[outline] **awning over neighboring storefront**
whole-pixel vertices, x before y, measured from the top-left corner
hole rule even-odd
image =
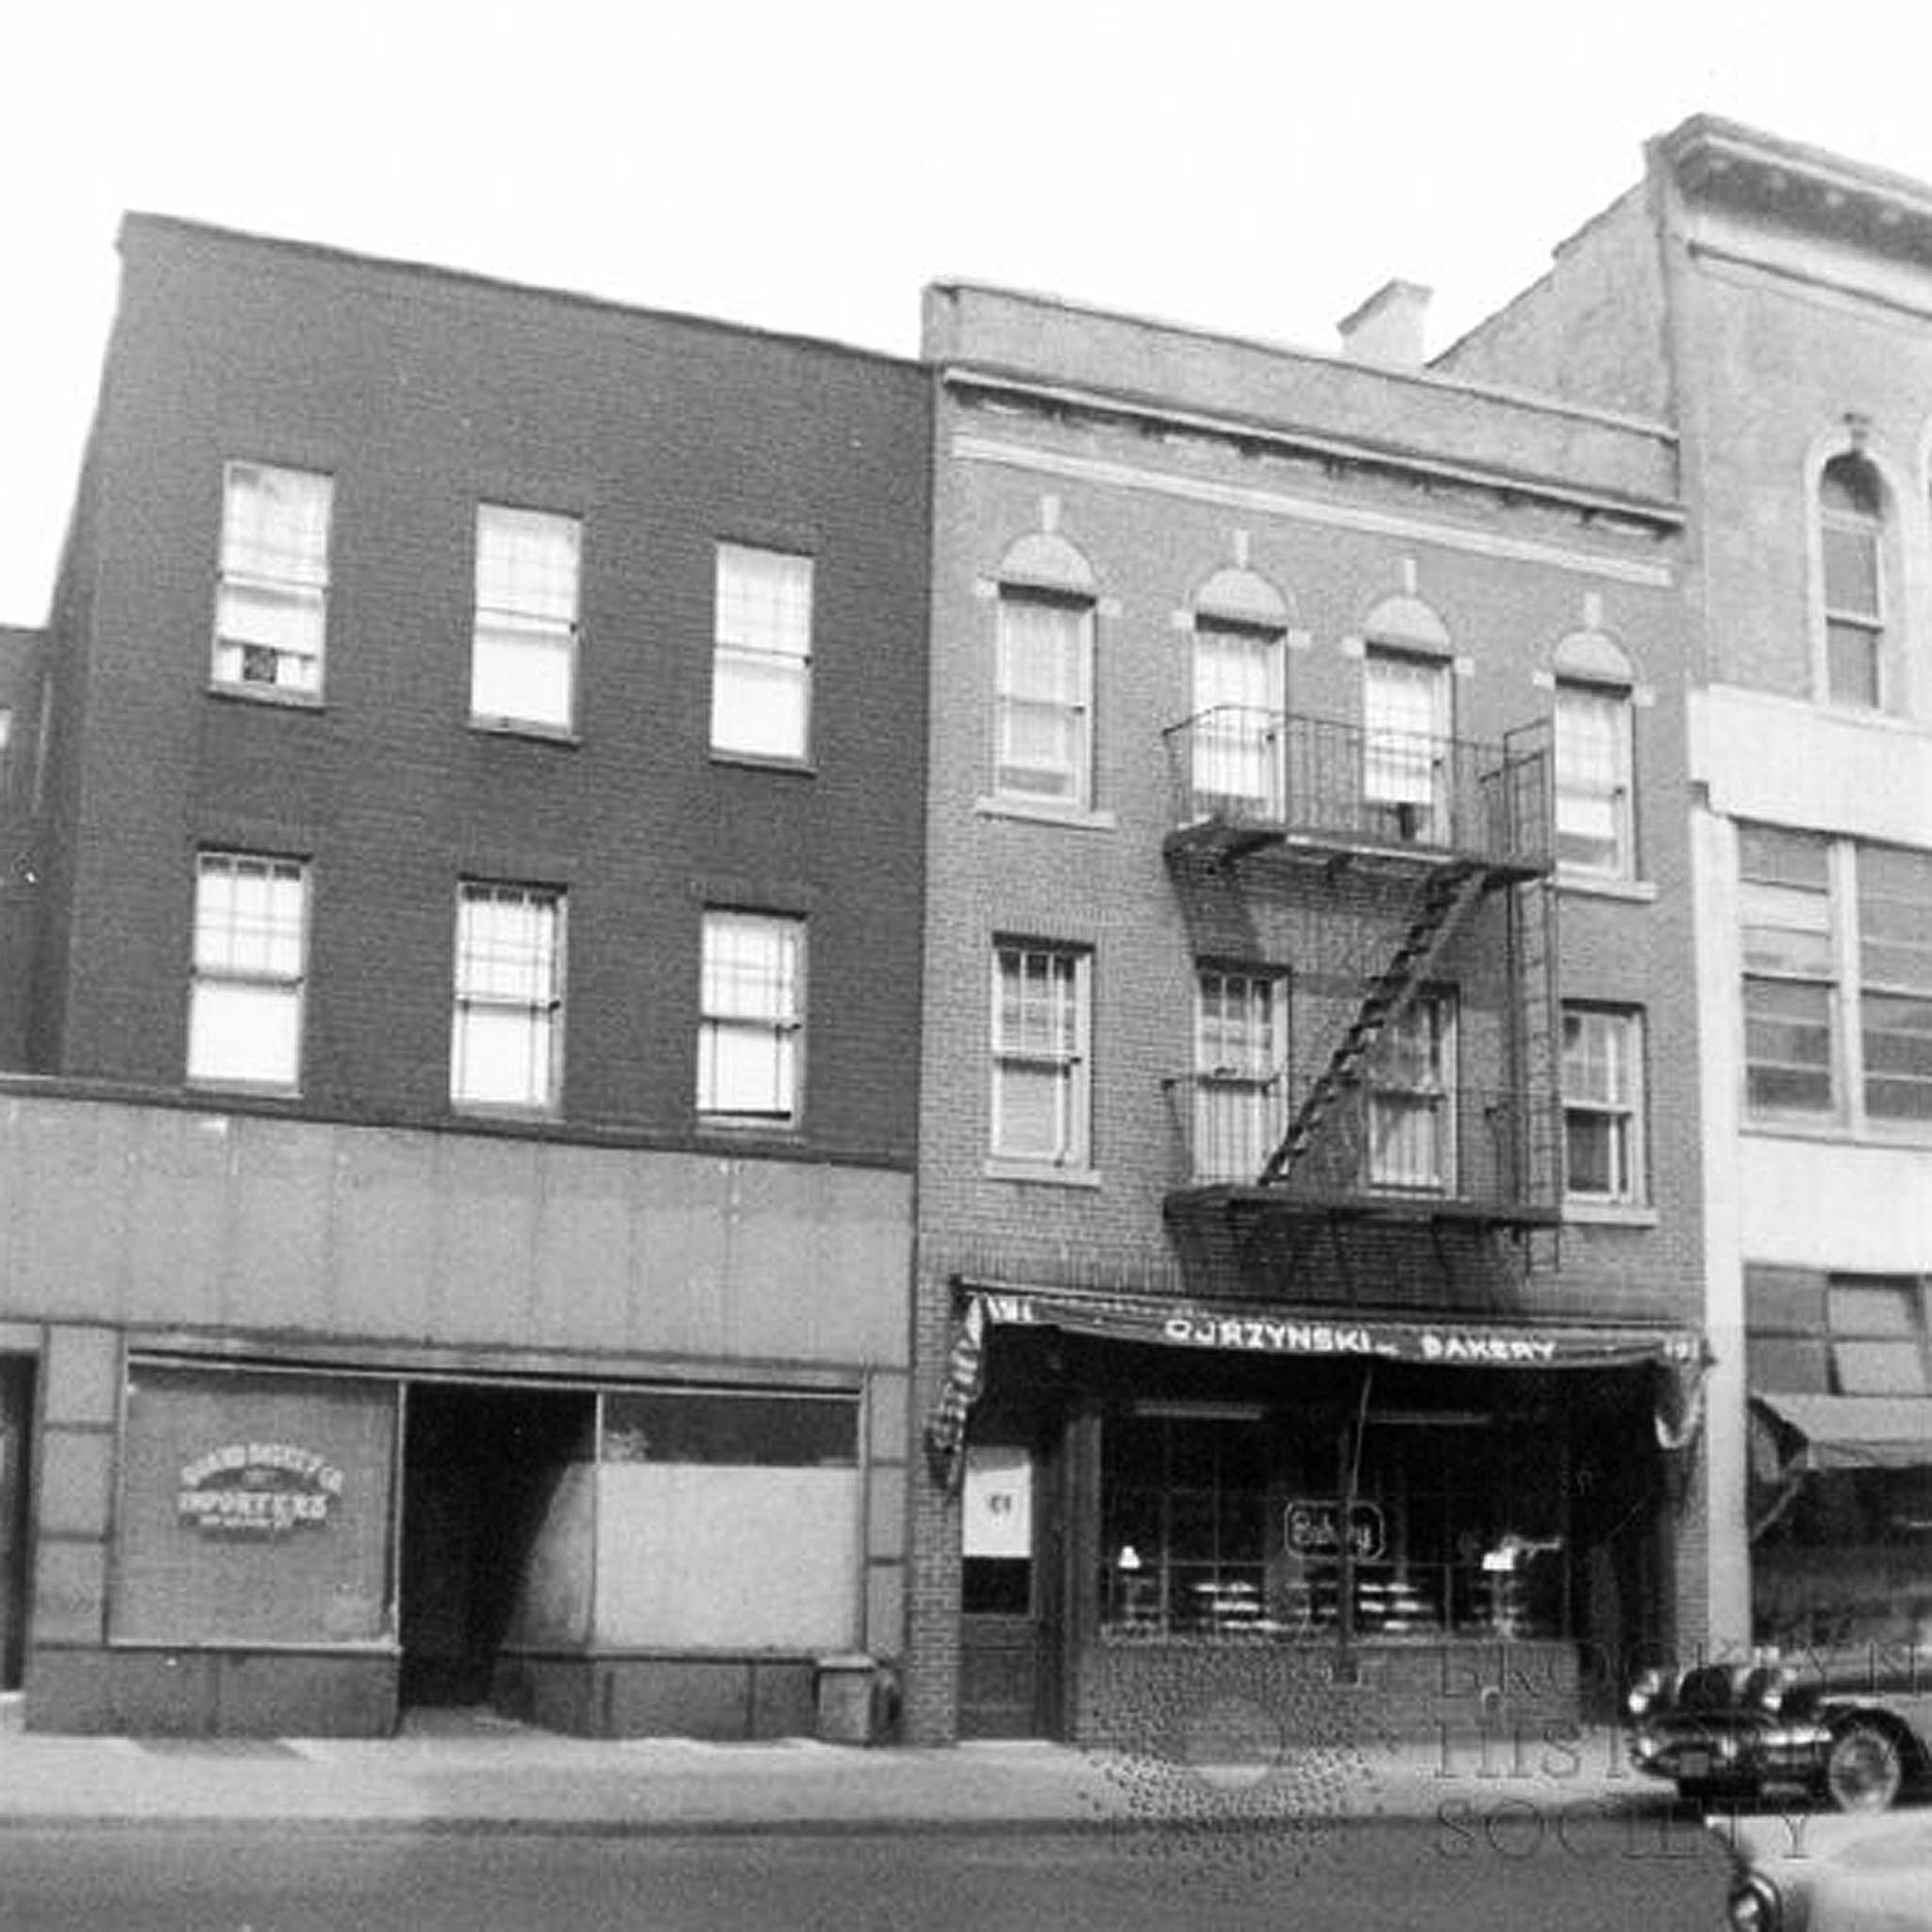
[[[1784,1457],[1784,1474],[1856,1469],[1932,1467],[1932,1397],[1833,1395],[1753,1392],[1752,1401],[1777,1424],[1798,1440]]]
[[[1319,1311],[1273,1304],[1191,1301],[1165,1296],[1102,1294],[1060,1288],[1005,1286],[961,1280],[962,1307],[941,1401],[924,1432],[936,1472],[948,1480],[958,1459],[968,1416],[983,1387],[985,1337],[990,1325],[1051,1328],[1121,1341],[1289,1358],[1380,1360],[1459,1368],[1601,1369],[1651,1364],[1675,1369],[1690,1387],[1678,1402],[1678,1423],[1694,1435],[1695,1390],[1707,1357],[1702,1334],[1681,1328],[1358,1315],[1343,1309]]]

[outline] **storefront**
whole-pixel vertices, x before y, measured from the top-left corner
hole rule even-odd
[[[1657,1637],[1676,1460],[1691,1438],[1702,1350],[1695,1335],[1575,1324],[1403,1321],[1085,1295],[967,1290],[948,1392],[926,1435],[937,1475],[958,1485],[962,1509],[961,1724],[967,1734],[1041,1732],[1086,1739],[1107,1734],[1120,1703],[1158,1703],[1176,1668],[1201,1683],[1205,1657],[1224,1657],[1229,1690],[1252,1677],[1257,1649],[1294,1650],[1322,1663],[1328,1679],[1362,1690],[1376,1722],[1422,1729],[1503,1686],[1540,1709],[1577,1712],[1601,1693],[1627,1647]]]
[[[151,1354],[127,1358],[108,1564],[106,1666],[94,1728],[381,1733],[410,1705],[480,1702],[569,1731],[606,1735],[666,1729],[733,1736],[810,1730],[814,1659],[864,1641],[866,1388],[853,1376],[728,1385],[398,1373]]]

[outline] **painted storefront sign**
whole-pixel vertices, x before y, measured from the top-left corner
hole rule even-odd
[[[342,1497],[345,1480],[341,1470],[312,1451],[283,1442],[238,1442],[221,1446],[185,1465],[179,1474],[176,1513],[181,1524],[208,1536],[276,1539],[302,1528],[325,1526],[334,1505]]]

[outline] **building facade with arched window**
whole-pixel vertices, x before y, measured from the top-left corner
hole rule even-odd
[[[1684,588],[1697,620],[1684,667],[1690,726],[1688,827],[1693,861],[1710,1387],[1710,1639],[1732,1649],[1925,1644],[1932,1635],[1932,187],[1733,124],[1700,117],[1651,142],[1644,182],[1557,250],[1549,275],[1444,358],[1458,375],[1528,385],[1608,408],[1674,413],[1691,525]],[[1570,807],[1576,835],[1607,819],[1604,800],[1578,794]]]
[[[1153,1712],[1305,1694],[1339,1722],[1473,1730],[1507,1674],[1515,1716],[1575,1715],[1607,1690],[1614,1655],[1702,1618],[1679,1579],[1701,1574],[1701,1501],[1680,1406],[1696,1376],[1696,1213],[1682,824],[1643,818],[1632,800],[1682,767],[1682,715],[1637,701],[1681,652],[1671,437],[1626,416],[1508,399],[1409,369],[1289,351],[967,285],[928,291],[925,351],[936,369],[934,615],[915,1405],[925,1461],[915,1473],[906,1717],[913,1740],[1015,1733],[1123,1741]],[[1558,710],[1571,687],[1614,702],[1615,721]]]

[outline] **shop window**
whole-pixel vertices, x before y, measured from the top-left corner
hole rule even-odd
[[[599,1551],[595,1624],[601,1642],[644,1647],[808,1651],[850,1648],[860,1635],[862,1559],[858,1398],[845,1391],[659,1389],[611,1391],[605,1396],[598,1500]]]
[[[452,1098],[457,1106],[543,1110],[556,1107],[561,1071],[564,894],[545,888],[465,882],[459,890],[451,1060]]]
[[[316,1645],[371,1643],[391,1637],[391,1546],[397,1392],[389,1383],[200,1369],[136,1360],[129,1369],[109,1612],[110,1637],[176,1646],[240,1642]]]
[[[808,755],[814,561],[808,557],[731,543],[720,543],[716,557],[711,744],[714,751],[755,758],[802,761]]]
[[[1753,1113],[1830,1114],[1835,1101],[1837,985],[1829,845],[1824,837],[1748,824],[1740,828],[1740,903],[1747,1104]]]
[[[1645,1198],[1642,1021],[1637,1012],[1567,1006],[1563,1013],[1562,1088],[1564,1112],[1567,1192],[1573,1201],[1635,1205]]]
[[[961,1609],[970,1614],[1028,1615],[1033,1607],[1033,1457],[1024,1447],[970,1444],[966,1447],[962,1487],[962,1559]]]
[[[574,517],[483,504],[477,511],[471,711],[476,721],[527,724],[565,732],[574,722],[577,652],[581,524]]]
[[[1090,957],[1082,950],[1012,943],[997,946],[993,959],[991,1150],[996,1157],[1059,1166],[1085,1167],[1091,1157]]]
[[[1833,1389],[1846,1395],[1924,1395],[1932,1392],[1932,1379],[1928,1374],[1924,1291],[1913,1278],[1834,1276],[1827,1283],[1827,1311]]]
[[[1199,971],[1196,982],[1195,1055],[1192,1138],[1194,1178],[1201,1181],[1254,1182],[1286,1133],[1285,1070],[1287,1056],[1285,983],[1281,976],[1209,969]]]
[[[197,860],[188,1036],[188,1078],[197,1084],[294,1090],[299,1081],[307,946],[308,879],[306,867],[298,861],[231,853],[203,853]]]
[[[805,922],[791,917],[712,909],[703,921],[697,1108],[708,1123],[789,1127],[798,1123],[804,1021]]]
[[[328,550],[333,484],[328,475],[237,460],[226,465],[212,674],[214,684],[226,690],[313,699],[321,695],[328,586]]]
[[[1456,1002],[1447,991],[1424,991],[1386,1028],[1370,1058],[1367,1071],[1367,1185],[1377,1188],[1436,1193],[1453,1192],[1456,1185]]]

